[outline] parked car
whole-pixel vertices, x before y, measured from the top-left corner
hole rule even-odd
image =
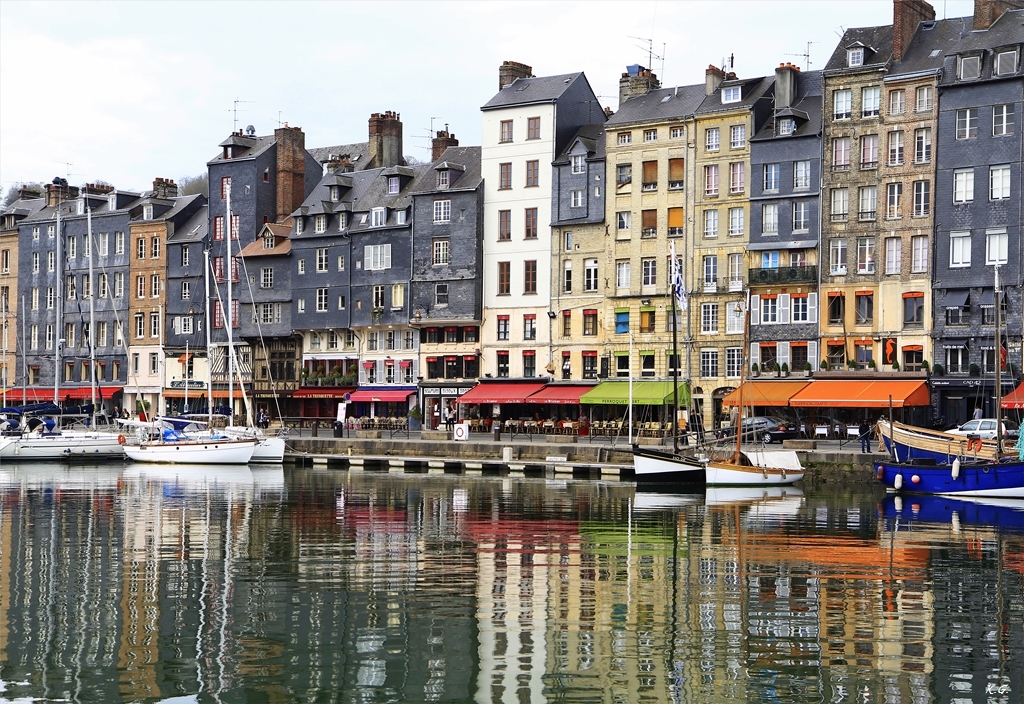
[[[950,434],[978,437],[982,439],[993,439],[996,437],[997,419],[974,419],[958,427],[947,430]],[[1019,427],[1016,422],[1007,419],[1003,419],[1003,437],[1015,439],[1019,436]]]
[[[800,425],[780,418],[757,416],[743,419],[743,442],[763,441],[770,443],[799,437]],[[719,438],[729,438],[735,434],[735,429],[731,427],[721,429],[719,433]]]

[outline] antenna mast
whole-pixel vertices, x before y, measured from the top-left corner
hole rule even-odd
[[[233,115],[233,132],[237,132],[237,127],[238,121],[237,116],[239,111],[239,107],[238,107],[240,103],[252,103],[256,101],[243,100],[236,98],[233,102],[233,107],[231,111]]]
[[[662,55],[653,54],[653,39],[649,38],[626,35],[630,38],[636,39],[647,43],[646,47],[639,45],[635,45],[636,47],[647,51],[648,55],[647,63],[645,67],[649,70],[653,70],[652,61],[657,60],[662,63],[659,70],[659,74],[664,74],[665,43],[663,43]],[[664,76],[661,76],[662,83],[664,83]]]
[[[810,71],[811,66],[810,49],[812,44],[817,42],[807,41],[806,51],[803,53],[787,53],[783,55],[789,56],[793,56],[800,57],[804,58],[805,62],[805,66],[804,70]]]

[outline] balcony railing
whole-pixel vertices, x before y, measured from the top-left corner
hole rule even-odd
[[[751,285],[768,284],[805,283],[812,283],[817,281],[817,266],[799,266],[768,268],[750,268],[749,273]]]

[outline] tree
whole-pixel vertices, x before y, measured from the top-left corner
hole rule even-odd
[[[5,208],[18,199],[21,189],[24,187],[38,191],[41,195],[45,193],[45,185],[37,182],[28,182],[24,183],[16,183],[10,187],[5,196],[1,207]]]
[[[181,177],[178,181],[178,192],[179,196],[199,194],[209,198],[209,182],[207,173],[203,173],[197,176],[189,176]]]

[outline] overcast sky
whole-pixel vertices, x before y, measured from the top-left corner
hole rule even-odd
[[[13,183],[67,176],[73,185],[102,179],[122,189],[145,190],[157,176],[177,179],[200,174],[235,124],[232,110],[238,98],[237,127],[254,125],[259,135],[270,134],[280,121],[305,130],[307,148],[365,141],[369,114],[390,109],[402,114],[405,153],[421,160],[429,159],[429,132],[448,125],[463,145],[480,144],[481,107],[497,90],[497,68],[505,59],[527,63],[538,76],[583,71],[603,104],[617,108],[617,81],[626,65],[649,62],[666,87],[703,82],[704,68],[732,54],[739,77],[767,75],[783,60],[805,67],[809,41],[811,69],[824,67],[844,28],[892,23],[892,0],[733,0],[666,2],[328,2],[39,2],[0,0],[0,179],[4,193]],[[939,18],[971,15],[973,0],[933,0]]]

